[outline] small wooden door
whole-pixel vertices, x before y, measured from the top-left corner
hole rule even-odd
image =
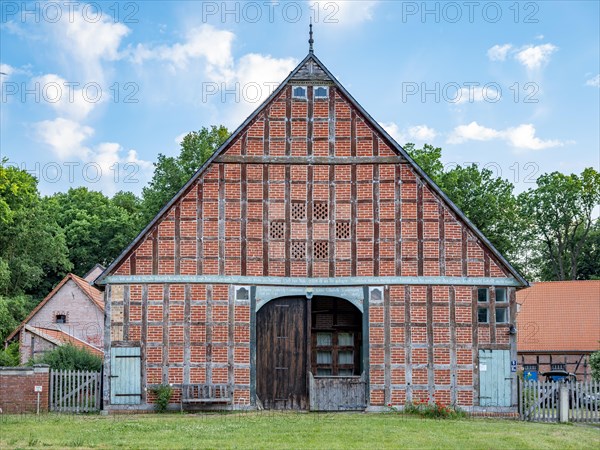
[[[504,407],[511,406],[512,377],[509,350],[479,350],[480,399],[480,406],[493,406]]]
[[[265,409],[308,409],[307,368],[307,318],[308,300],[303,297],[290,297],[270,301],[257,312],[257,395]]]
[[[139,404],[141,401],[141,356],[139,347],[115,347],[111,349],[110,386],[111,384],[111,404]]]

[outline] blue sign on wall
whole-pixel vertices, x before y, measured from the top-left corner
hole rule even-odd
[[[511,372],[513,372],[513,373],[517,371],[517,360],[511,360]]]
[[[529,381],[538,381],[538,372],[536,371],[525,371],[523,375],[524,380]]]

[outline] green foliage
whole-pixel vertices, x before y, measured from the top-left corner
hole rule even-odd
[[[42,206],[37,188],[37,180],[25,171],[0,165],[0,295],[11,296],[35,291],[48,274],[63,274],[71,268],[63,231]]]
[[[29,361],[29,365],[38,364],[45,364],[49,365],[51,369],[60,370],[100,371],[102,367],[102,359],[99,357],[84,349],[76,347],[70,344],[57,347],[50,351],[46,352],[41,356]]]
[[[416,403],[408,402],[405,406],[403,412],[405,414],[416,415],[424,418],[437,419],[457,419],[466,417],[466,413],[459,409],[450,407],[438,401],[430,404],[427,400],[423,400]]]
[[[556,280],[577,279],[579,261],[595,222],[592,217],[593,209],[600,204],[600,174],[592,168],[586,168],[579,176],[575,174],[566,175],[558,172],[541,175],[537,181],[537,188],[528,190],[519,196],[519,202],[522,208],[522,216],[530,218],[532,226],[529,240],[538,244],[538,261],[542,269],[541,274],[543,278]]]
[[[73,265],[74,272],[80,275],[84,274],[97,263],[105,265],[110,263],[133,239],[140,230],[140,214],[141,202],[131,193],[118,192],[112,199],[99,192],[91,191],[84,187],[70,189],[65,193],[58,193],[45,200],[45,207],[64,231],[69,254],[69,258]]]
[[[166,384],[162,384],[158,386],[151,389],[151,392],[156,395],[156,407],[158,412],[162,413],[166,412],[168,406],[173,393],[173,389],[170,385]]]
[[[0,350],[0,367],[17,367],[20,363],[19,346],[18,342],[10,343],[6,349]]]
[[[31,310],[36,306],[37,302],[33,301],[30,297],[23,295],[12,297],[4,297],[0,296],[0,342],[3,342],[9,335],[26,317]]]
[[[438,147],[434,147],[429,144],[424,144],[423,149],[417,149],[413,143],[408,143],[403,147],[418,165],[422,168],[425,173],[437,183],[439,183],[441,177],[444,172],[444,167],[441,159],[442,153],[442,149]]]
[[[590,356],[590,365],[592,374],[592,378],[597,381],[600,381],[600,350],[595,352]]]
[[[158,161],[154,164],[155,168],[153,177],[148,186],[143,189],[143,224],[149,223],[154,217],[171,199],[192,176],[228,138],[230,133],[224,126],[211,126],[210,129],[205,127],[198,131],[189,133],[182,139],[180,154],[176,157],[167,156],[159,154]]]

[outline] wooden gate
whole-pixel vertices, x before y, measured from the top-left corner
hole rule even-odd
[[[600,382],[584,382],[580,381],[572,382],[539,381],[534,380],[519,380],[519,412],[521,420],[541,422],[559,422],[561,406],[567,410],[567,418],[569,422],[583,422],[600,423]],[[568,389],[567,402],[564,406],[560,402],[560,388]]]
[[[290,297],[272,300],[260,309],[257,314],[257,395],[265,409],[308,409],[307,377],[307,315],[308,301],[303,297]]]
[[[139,347],[112,347],[111,352],[110,377],[111,383],[111,404],[139,404],[141,401],[141,355]]]
[[[94,412],[99,411],[101,406],[101,372],[75,371],[52,370],[50,374],[50,410],[57,412],[81,413]]]
[[[510,350],[479,350],[480,395],[480,406],[508,407],[512,406],[511,397],[513,376],[511,372],[510,357]]]

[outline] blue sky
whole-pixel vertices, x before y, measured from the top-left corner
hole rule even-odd
[[[0,33],[1,95],[0,112],[0,154],[39,177],[41,193],[48,194],[81,185],[110,194],[122,189],[139,193],[152,174],[152,163],[159,153],[177,155],[181,135],[204,126],[221,123],[234,130],[306,54],[309,16],[315,23],[315,52],[352,94],[402,145],[407,141],[441,146],[446,164],[480,163],[513,182],[518,192],[530,188],[538,175],[555,170],[570,173],[600,165],[600,15],[599,2],[478,2],[314,1],[260,2],[99,2],[91,4],[68,2],[1,2]]]

